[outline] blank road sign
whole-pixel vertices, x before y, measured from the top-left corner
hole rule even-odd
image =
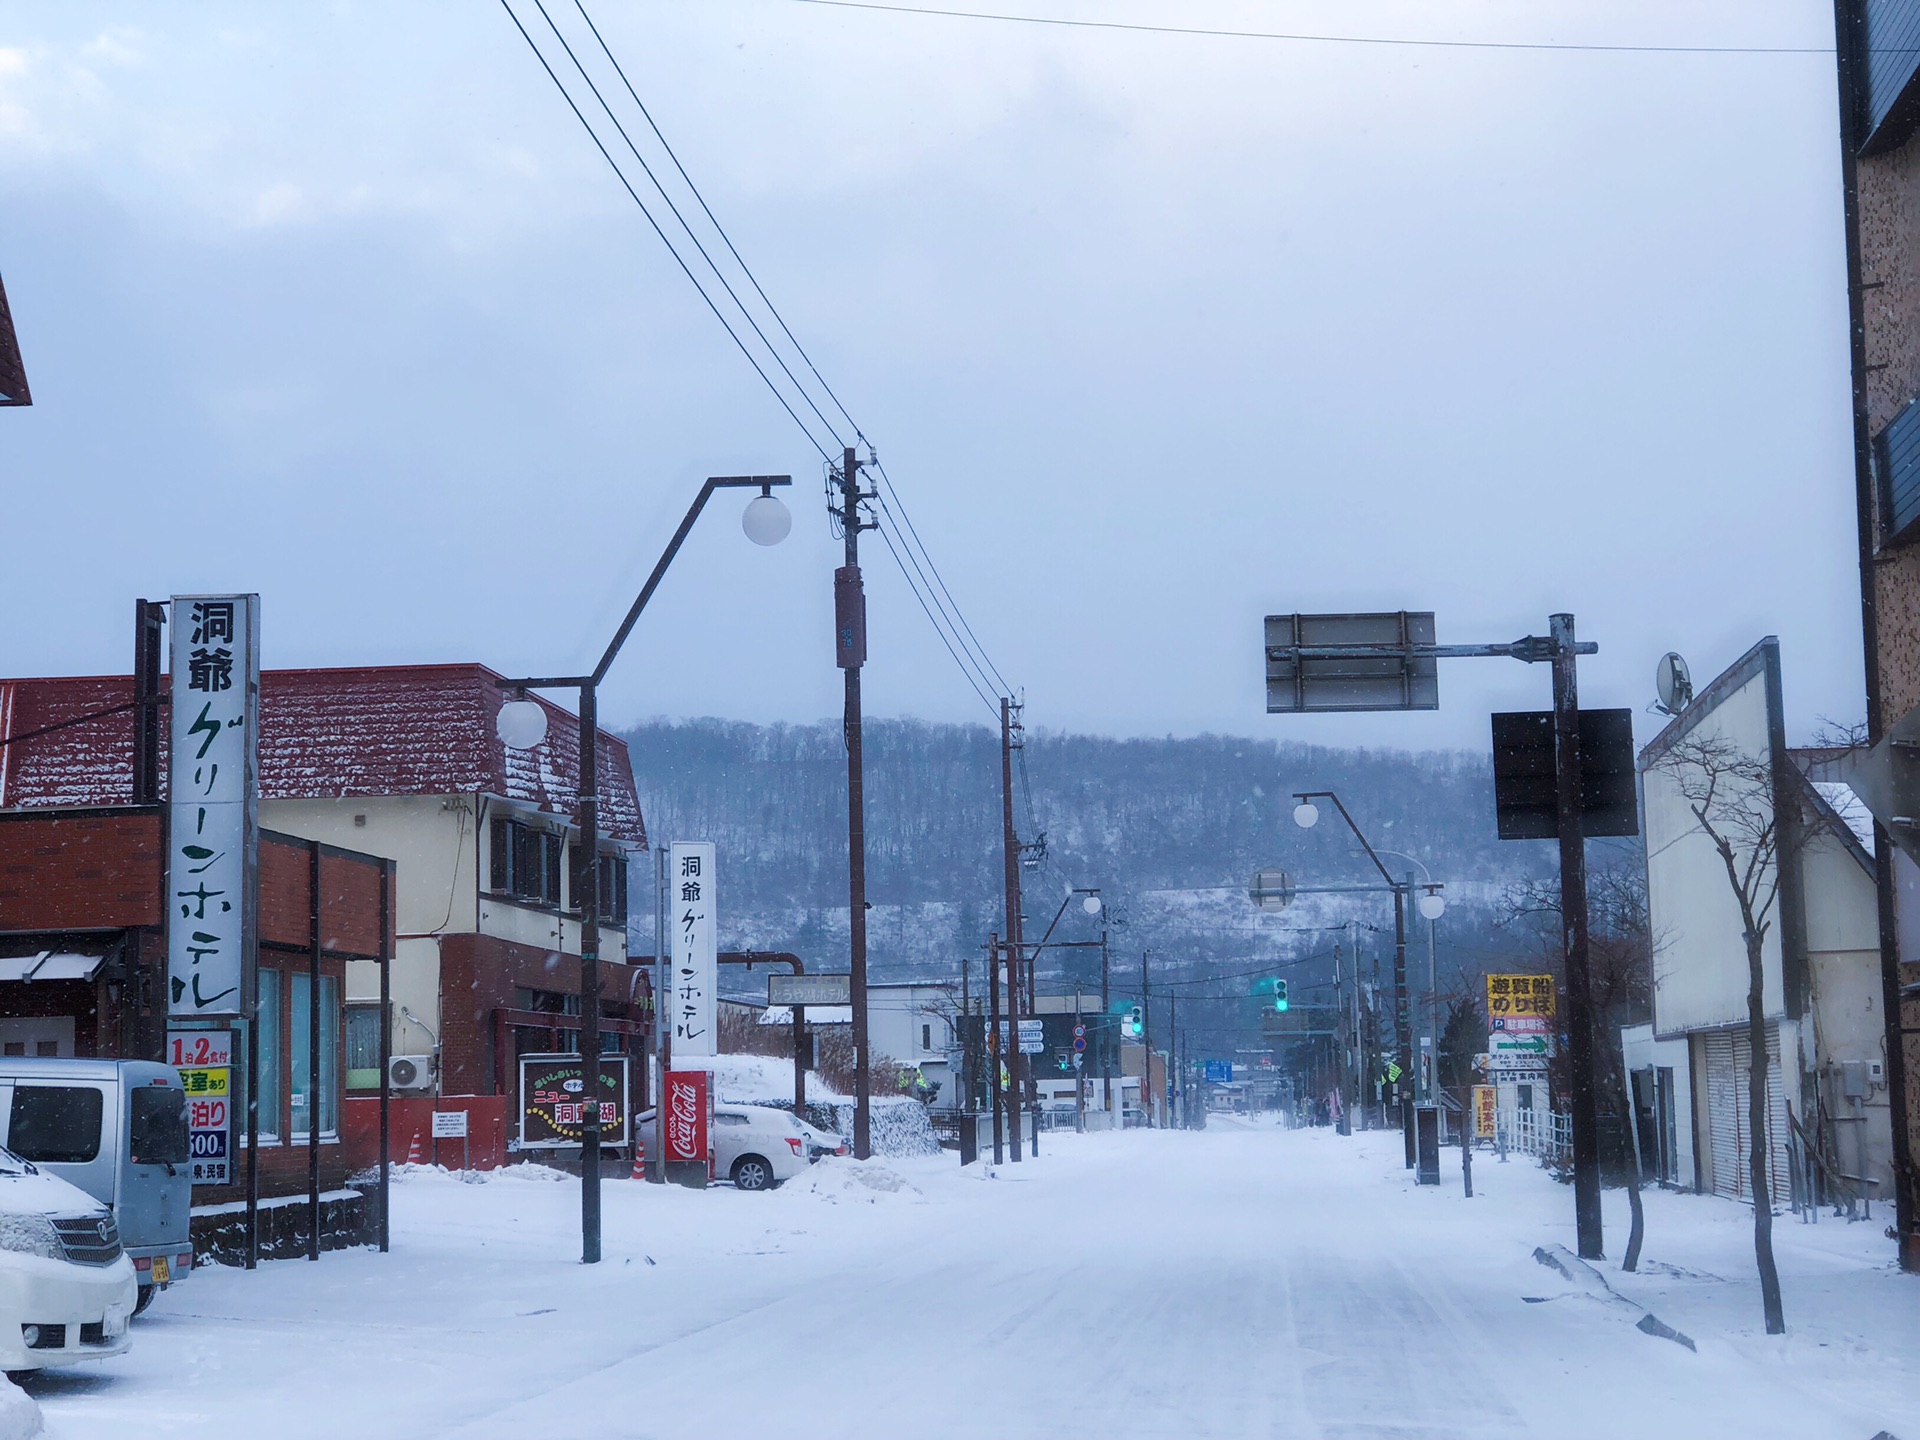
[[[1495,713],[1491,718],[1498,834],[1501,839],[1549,839],[1558,837],[1555,760],[1552,711]],[[1588,836],[1632,836],[1638,834],[1631,710],[1625,709],[1583,710],[1579,712],[1582,833]]]
[[[1437,663],[1434,657],[1412,655],[1412,647],[1435,645],[1435,624],[1433,612],[1400,612],[1272,615],[1265,617],[1266,712],[1336,712],[1438,709]],[[1365,647],[1373,653],[1350,656],[1303,656],[1297,652],[1317,647]]]

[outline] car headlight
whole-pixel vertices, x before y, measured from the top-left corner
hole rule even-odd
[[[0,1249],[58,1260],[65,1259],[65,1252],[50,1220],[41,1214],[0,1213]]]

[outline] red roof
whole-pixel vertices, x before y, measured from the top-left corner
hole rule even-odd
[[[531,751],[509,751],[495,735],[495,717],[509,695],[495,683],[501,676],[481,664],[263,671],[260,758],[263,800],[482,792],[531,803],[554,813],[572,813],[577,792],[578,718],[568,710],[541,699],[550,714],[547,738]],[[89,806],[130,803],[132,795],[133,714],[124,712],[0,747],[0,807]],[[132,700],[131,676],[0,680],[0,740]],[[645,831],[625,742],[600,731],[599,823],[605,835],[644,845]],[[167,727],[162,724],[163,793]]]

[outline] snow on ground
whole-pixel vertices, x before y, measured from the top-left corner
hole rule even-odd
[[[197,1273],[140,1320],[129,1356],[28,1381],[55,1440],[148,1434],[425,1437],[995,1436],[1208,1437],[1589,1437],[1867,1440],[1880,1430],[1920,1438],[1920,1280],[1892,1272],[1880,1224],[1777,1227],[1790,1335],[1763,1336],[1744,1211],[1709,1197],[1650,1195],[1646,1274],[1608,1280],[1697,1341],[1698,1353],[1634,1330],[1631,1308],[1595,1298],[1532,1259],[1535,1246],[1573,1243],[1571,1193],[1527,1161],[1476,1163],[1476,1199],[1462,1199],[1454,1151],[1439,1190],[1412,1186],[1394,1133],[1353,1137],[1218,1120],[1210,1131],[1044,1136],[1039,1161],[961,1170],[952,1156],[825,1164],[771,1195],[606,1183],[606,1262],[578,1265],[578,1183],[522,1166],[475,1183],[420,1169],[395,1188],[394,1250]],[[1625,1196],[1607,1194],[1608,1248],[1625,1243]]]

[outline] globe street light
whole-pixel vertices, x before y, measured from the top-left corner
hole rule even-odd
[[[1294,809],[1293,818],[1297,826],[1304,829],[1312,829],[1319,819],[1319,810],[1311,801],[1303,799]]]
[[[588,1103],[582,1106],[582,1263],[597,1263],[601,1259],[600,1112],[597,1095],[600,1072],[600,1015],[597,778],[597,690],[713,492],[722,488],[758,488],[762,493],[747,505],[741,522],[749,539],[762,547],[780,542],[791,529],[791,516],[771,489],[792,484],[790,475],[708,477],[667,545],[594,670],[586,676],[522,678],[495,682],[516,696],[502,705],[496,720],[496,732],[507,747],[522,750],[541,744],[547,732],[545,707],[525,695],[529,689],[577,689],[579,693],[578,780],[579,853],[584,863],[574,866],[574,901],[579,914],[581,939],[581,1006],[577,1036]],[[661,1076],[665,1076],[670,1058],[670,1033],[661,1029],[663,986],[656,986],[655,1020]],[[656,1103],[655,1151],[664,1167],[664,1104]],[[664,976],[665,957],[654,957]]]

